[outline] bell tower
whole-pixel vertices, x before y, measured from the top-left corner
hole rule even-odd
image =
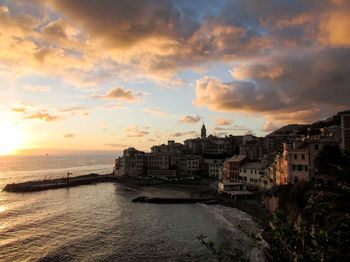
[[[206,139],[206,128],[204,124],[204,122],[201,129],[201,139]]]

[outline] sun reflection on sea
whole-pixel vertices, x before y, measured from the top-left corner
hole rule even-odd
[[[1,213],[7,210],[8,208],[5,206],[0,206],[0,213]]]

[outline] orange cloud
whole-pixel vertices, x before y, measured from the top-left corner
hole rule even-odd
[[[23,118],[26,119],[36,119],[41,120],[47,122],[52,122],[60,120],[66,119],[66,117],[57,115],[52,115],[48,113],[42,112],[38,112],[29,115]]]
[[[65,133],[64,138],[73,138],[76,136],[72,133],[67,133],[69,134],[66,134]]]
[[[135,137],[143,137],[149,134],[149,132],[148,131],[140,130],[138,126],[137,125],[135,126],[128,127],[124,129],[124,131],[126,134],[127,132],[126,137],[130,138]]]
[[[186,132],[178,132],[170,133],[166,136],[171,137],[178,137],[188,135],[192,135],[198,133],[195,131],[190,131]]]
[[[227,126],[233,124],[234,121],[231,119],[224,119],[220,117],[216,117],[216,125],[219,126]]]
[[[26,108],[13,108],[9,111],[21,113],[26,113]]]
[[[194,124],[200,121],[201,117],[199,115],[193,116],[187,115],[185,116],[180,120],[177,122],[183,123]]]
[[[108,91],[107,91],[106,95],[102,95],[96,94],[92,95],[93,98],[106,99],[118,99],[128,101],[138,101],[140,97],[144,96],[143,95],[142,91],[135,94],[134,95],[134,91],[130,89],[125,90],[123,87],[115,87]]]

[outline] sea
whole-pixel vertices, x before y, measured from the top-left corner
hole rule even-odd
[[[207,235],[207,241],[213,241],[217,247],[226,240],[232,243],[243,243],[244,252],[253,261],[264,261],[259,250],[248,248],[250,239],[239,228],[239,224],[249,232],[256,231],[256,226],[249,215],[237,209],[216,205],[194,204],[157,204],[132,203],[131,200],[139,196],[168,197],[187,197],[185,193],[171,190],[149,187],[142,189],[134,189],[112,182],[28,193],[11,193],[0,190],[0,261],[168,261],[216,261],[197,238],[201,234]],[[107,174],[112,172],[115,155],[93,155],[0,156],[0,189],[9,183],[22,182],[33,180],[65,177],[68,171],[74,176],[91,173]]]

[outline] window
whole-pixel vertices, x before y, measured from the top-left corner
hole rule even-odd
[[[294,182],[298,182],[298,177],[296,175],[294,178]]]
[[[303,153],[301,157],[303,161],[304,159],[305,161],[305,155]]]
[[[297,167],[298,171],[302,171],[302,165],[297,165]]]
[[[297,157],[297,154],[294,154],[294,158],[296,161]]]
[[[317,144],[314,145],[314,150],[318,150],[319,149],[319,145]]]
[[[292,170],[296,170],[296,165],[293,164],[292,166]]]
[[[305,172],[306,171],[308,171],[308,166],[306,164],[304,167]]]

